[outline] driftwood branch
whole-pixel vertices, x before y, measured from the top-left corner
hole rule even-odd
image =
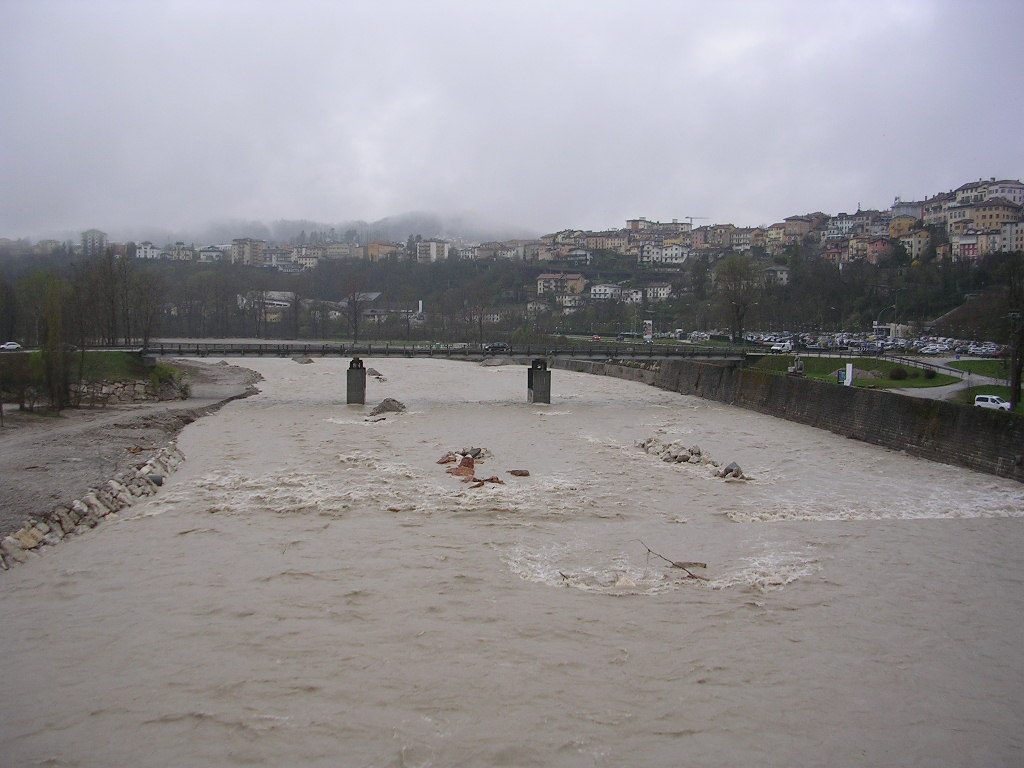
[[[653,550],[641,540],[636,539],[647,550],[648,562],[650,556],[653,555],[669,564],[671,566],[682,570],[686,573],[688,578],[699,580],[708,581],[708,578],[694,573],[689,569],[696,568],[706,568],[707,564],[702,562],[692,561],[674,561],[658,553]]]

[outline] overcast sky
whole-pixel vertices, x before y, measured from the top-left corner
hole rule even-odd
[[[38,236],[95,226],[122,237],[135,225],[183,228],[223,219],[369,220],[411,210],[474,215],[488,221],[542,231],[620,226],[626,217],[708,217],[703,223],[768,224],[795,213],[890,206],[895,195],[914,200],[980,177],[1024,175],[1024,2],[727,2],[571,1],[359,2],[198,2],[0,0],[0,236]]]

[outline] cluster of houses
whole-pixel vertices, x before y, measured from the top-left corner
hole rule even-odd
[[[934,252],[935,257],[960,261],[975,261],[993,252],[1024,250],[1024,185],[1021,181],[989,179],[971,182],[921,201],[907,202],[897,199],[888,210],[867,210],[829,215],[820,212],[791,216],[769,226],[739,227],[729,223],[693,227],[693,217],[662,222],[641,217],[627,220],[622,228],[602,231],[564,230],[533,239],[478,243],[452,242],[440,239],[418,239],[412,243],[372,242],[368,243],[322,242],[307,244],[276,244],[253,238],[236,238],[230,244],[199,246],[179,242],[161,247],[147,241],[133,244],[108,243],[106,234],[96,229],[82,233],[81,250],[85,256],[111,248],[139,259],[163,259],[202,263],[224,262],[289,271],[312,269],[324,261],[345,259],[402,260],[429,263],[455,258],[466,260],[514,260],[523,262],[557,264],[560,268],[587,267],[602,255],[627,257],[638,267],[666,273],[677,271],[694,255],[749,252],[774,258],[796,243],[817,246],[823,258],[841,266],[858,260],[876,264],[891,254],[898,242],[913,260]],[[40,253],[61,246],[58,241],[41,240],[34,248]],[[613,289],[602,285],[593,297],[614,298]],[[633,294],[625,293],[621,300],[633,301]],[[655,297],[659,290],[656,286],[649,293]]]
[[[693,226],[694,216],[663,222],[642,218],[628,219],[622,228],[599,231],[566,229],[534,239],[476,243],[419,238],[408,243],[374,242],[363,244],[320,238],[318,242],[295,244],[270,242],[252,238],[236,238],[228,244],[199,246],[178,242],[160,247],[151,242],[111,243],[104,232],[94,229],[82,233],[78,251],[87,256],[111,250],[143,260],[161,259],[200,263],[224,262],[294,272],[315,268],[324,261],[354,259],[370,261],[397,260],[431,263],[454,258],[466,260],[513,260],[571,270],[592,266],[600,258],[617,257],[619,268],[624,260],[633,262],[637,270],[649,273],[650,283],[642,288],[607,284],[591,285],[587,296],[574,275],[551,271],[538,278],[538,301],[554,295],[565,311],[575,308],[588,297],[594,301],[655,302],[669,298],[671,275],[696,256],[709,256],[713,260],[729,252],[749,252],[762,257],[766,281],[784,284],[788,278],[785,268],[773,265],[771,261],[796,243],[814,247],[822,257],[842,267],[853,262],[880,263],[900,244],[912,260],[932,255],[941,259],[974,262],[993,252],[1024,250],[1024,184],[1019,180],[992,179],[971,182],[921,201],[907,202],[897,199],[888,210],[867,210],[829,215],[820,212],[791,216],[768,226],[738,227],[730,223]],[[55,240],[41,240],[32,250],[46,254],[65,245]],[[0,250],[18,249],[22,241],[0,241]]]
[[[617,283],[605,283],[589,284],[584,275],[579,273],[548,272],[538,275],[536,281],[536,299],[530,302],[526,308],[529,313],[534,314],[555,308],[560,309],[563,314],[570,314],[585,306],[588,299],[595,302],[618,301],[631,305],[662,302],[672,297],[672,285],[667,282],[652,282],[640,287],[626,287]]]

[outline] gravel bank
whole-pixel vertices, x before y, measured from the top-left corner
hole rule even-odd
[[[88,409],[69,409],[56,416],[24,412],[4,406],[4,428],[0,432],[0,536],[18,529],[25,518],[42,516],[57,504],[68,502],[104,482],[131,464],[145,459],[175,437],[185,425],[233,400],[253,393],[260,375],[248,369],[231,365],[178,360],[173,365],[189,373],[193,394],[188,400]]]

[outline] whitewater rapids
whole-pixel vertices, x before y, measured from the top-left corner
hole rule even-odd
[[[4,669],[0,701],[0,763],[12,766],[816,766],[1019,766],[1024,761],[1024,485],[923,460],[754,413],[629,382],[555,370],[551,405],[526,404],[526,368],[428,360],[367,359],[387,380],[368,379],[367,407],[344,405],[346,361],[317,359],[311,366],[284,360],[246,361],[265,377],[260,393],[187,426],[178,443],[188,459],[157,494],[108,523],[0,576],[0,640]],[[705,466],[667,464],[635,446],[649,436],[695,444],[722,463],[737,461],[751,481],[726,483]],[[435,462],[446,451],[472,446],[489,449],[477,477],[500,476],[506,484],[469,488]],[[365,413],[385,396],[404,401],[408,411],[369,422]],[[707,562],[702,582],[648,554],[645,546],[673,560]]]

